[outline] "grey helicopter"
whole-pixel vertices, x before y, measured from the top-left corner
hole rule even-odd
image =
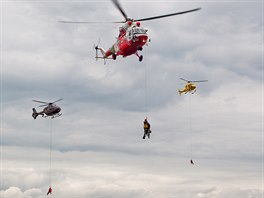
[[[63,114],[59,113],[61,110],[61,108],[55,104],[55,103],[60,101],[64,99],[61,99],[63,98],[59,99],[53,102],[45,102],[37,100],[31,100],[34,102],[42,103],[43,105],[38,106],[41,107],[45,107],[42,111],[38,112],[37,112],[35,108],[32,108],[33,111],[32,116],[35,120],[36,119],[38,115],[42,115],[42,117],[51,117],[52,119],[58,117],[62,115]]]

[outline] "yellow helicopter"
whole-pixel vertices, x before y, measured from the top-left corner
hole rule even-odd
[[[186,84],[184,89],[182,90],[178,89],[179,94],[181,95],[182,93],[186,93],[185,94],[189,92],[190,93],[194,94],[196,91],[196,85],[193,83],[198,82],[206,82],[209,80],[203,80],[191,81],[181,78],[180,79],[186,82],[188,83]]]

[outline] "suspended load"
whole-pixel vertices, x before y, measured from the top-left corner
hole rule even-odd
[[[52,188],[50,186],[47,193],[47,195],[51,194],[50,195],[52,194]]]
[[[147,122],[147,117],[146,117],[143,123],[144,132],[143,139],[145,139],[146,135],[149,139],[150,137],[150,132],[151,134],[150,125],[148,121]]]

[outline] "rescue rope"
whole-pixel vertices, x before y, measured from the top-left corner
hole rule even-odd
[[[145,61],[144,59],[145,67],[145,112],[147,118],[148,104],[148,74],[149,76],[147,61],[147,50],[148,49],[144,48],[145,56]]]
[[[147,94],[147,65],[145,60],[145,85],[144,89],[145,93],[145,113],[147,116],[147,99],[148,101]]]
[[[191,103],[192,105],[191,101],[191,97],[192,97],[190,93],[189,96],[189,106],[188,104],[189,108],[189,113],[188,117],[189,121],[188,125],[189,125],[190,143],[190,159],[192,164],[193,152],[193,139],[192,135],[193,137],[192,126],[192,116],[191,112],[192,108]]]
[[[50,121],[50,157],[49,155],[50,160],[49,158],[50,163],[49,166],[50,164],[49,171],[49,183],[51,188],[51,173],[52,165],[51,167],[52,163],[52,144],[53,136],[52,138],[53,134],[53,128],[52,123],[53,125],[52,120],[51,118]]]

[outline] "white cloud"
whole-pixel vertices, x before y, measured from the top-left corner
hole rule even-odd
[[[39,198],[43,197],[43,192],[40,191],[42,190],[36,189],[31,189],[24,191],[24,192],[20,189],[16,187],[12,187],[8,188],[8,189],[4,191],[0,191],[0,192],[1,197],[8,198],[15,198],[13,197],[20,198]]]

